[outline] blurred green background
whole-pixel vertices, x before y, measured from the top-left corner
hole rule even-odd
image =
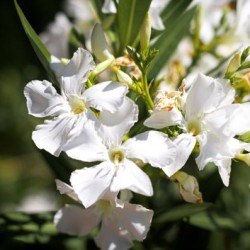
[[[23,88],[30,81],[36,79],[40,80],[48,79],[25,34],[13,4],[12,0],[0,0],[0,87],[0,134],[1,138],[0,151],[0,249],[9,249],[10,243],[7,237],[12,237],[6,230],[6,220],[12,227],[32,220],[37,222],[40,226],[47,221],[52,221],[52,214],[45,214],[41,217],[8,217],[2,215],[14,211],[35,211],[55,210],[60,204],[60,196],[55,189],[54,176],[44,159],[31,140],[31,134],[36,124],[40,123],[41,119],[35,119],[27,114],[26,101],[23,95]],[[211,211],[198,213],[190,216],[181,207],[186,205],[179,196],[177,186],[164,178],[153,180],[155,196],[151,199],[135,196],[133,202],[138,203],[142,202],[149,208],[155,207],[155,217],[162,216],[162,222],[153,222],[148,238],[143,244],[137,243],[135,249],[176,249],[241,250],[250,250],[250,168],[243,163],[233,162],[230,188],[223,187],[217,171],[198,173],[192,158],[189,163],[195,170],[188,171],[199,176],[200,187],[206,202],[217,204]],[[19,4],[31,25],[37,33],[44,31],[45,27],[54,19],[55,13],[63,9],[63,1],[57,0],[18,0]],[[52,249],[95,249],[92,241],[78,243],[72,238],[63,245],[59,236],[51,229],[41,227],[46,232],[50,232],[53,237]],[[16,245],[18,249],[46,249],[50,238],[40,235],[35,242],[31,240],[32,244]]]
[[[0,53],[1,57],[0,64],[0,84],[1,88],[0,95],[0,135],[1,139],[0,148],[0,211],[4,211],[21,208],[19,207],[24,204],[24,198],[33,194],[40,193],[46,196],[47,190],[51,190],[51,186],[54,185],[53,176],[49,169],[32,142],[31,135],[35,125],[39,121],[35,119],[27,114],[26,103],[23,93],[24,86],[30,81],[36,79],[42,80],[47,78],[46,74],[36,56],[22,27],[14,6],[14,2],[10,0],[0,0]],[[33,0],[31,1],[25,0],[18,1],[26,16],[38,34],[42,32],[48,23],[52,21],[56,12],[60,11],[62,8],[63,1],[57,0]],[[55,199],[54,205],[57,203]],[[40,209],[38,207],[33,209]]]

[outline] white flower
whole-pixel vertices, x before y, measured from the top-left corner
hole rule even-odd
[[[89,233],[101,223],[101,227],[99,232],[95,239],[97,246],[104,250],[119,249],[124,250],[133,247],[133,240],[141,241],[145,239],[151,224],[153,213],[153,211],[147,209],[142,206],[128,203],[115,198],[116,194],[109,193],[109,196],[103,199],[98,201],[90,207],[85,209],[74,205],[67,205],[56,213],[53,221],[60,232],[72,235],[83,236]],[[68,185],[58,180],[57,181],[57,186],[61,194],[67,194],[76,201],[78,201],[78,192]]]
[[[138,110],[133,101],[126,97],[120,109],[116,113],[112,114],[108,111],[100,112],[100,119],[102,123],[98,131],[87,132],[83,130],[76,140],[68,143],[63,150],[72,158],[88,162],[97,161],[101,161],[101,163],[92,167],[80,169],[73,172],[70,179],[71,184],[78,194],[79,198],[86,208],[98,201],[97,200],[102,198],[109,189],[113,192],[117,192],[124,189],[128,189],[134,192],[149,196],[153,194],[152,186],[149,177],[135,164],[134,160],[138,159],[146,163],[150,163],[152,166],[162,168],[163,170],[173,163],[176,157],[176,147],[168,138],[165,134],[154,131],[148,131],[129,139],[122,144],[122,140],[125,135],[137,120]],[[81,138],[85,138],[84,142]]]
[[[61,58],[63,59],[58,59],[57,57],[53,56],[51,58],[50,68],[54,71],[59,80],[60,81],[64,76],[64,81],[66,77],[70,77],[74,76],[76,78],[82,83],[86,82],[87,79],[90,72],[91,71],[95,68],[95,63],[92,56],[88,51],[81,48],[77,48],[79,49],[76,51],[71,59]]]
[[[56,14],[55,21],[49,24],[45,31],[40,34],[41,39],[44,43],[50,52],[51,54],[55,55],[60,58],[68,57],[68,35],[72,27],[72,25],[65,14],[61,13],[57,13],[59,14]]]
[[[79,50],[63,70],[63,75],[60,86],[61,90],[61,95],[57,93],[56,89],[47,80],[41,81],[36,80],[28,83],[25,88],[24,93],[27,100],[28,113],[37,117],[43,117],[50,116],[55,117],[51,120],[45,120],[44,124],[38,125],[32,134],[32,138],[39,149],[44,149],[54,155],[58,156],[68,142],[81,133],[82,130],[88,131],[95,124],[96,118],[94,113],[90,108],[100,110],[107,110],[114,113],[122,103],[127,90],[125,85],[115,82],[108,81],[100,83],[86,89],[83,83],[87,80],[88,74],[92,70],[94,65],[86,51]],[[72,72],[77,74],[72,76]],[[76,68],[79,72],[75,72]]]
[[[149,12],[151,16],[151,22],[152,28],[156,29],[157,30],[164,30],[165,27],[160,16],[160,15],[162,11],[165,7],[168,4],[169,0],[152,0],[149,10]],[[113,1],[114,0],[105,0],[105,1],[102,8],[102,12],[105,13],[115,13],[117,12],[116,7]]]
[[[77,22],[82,23],[84,22],[88,22],[94,19],[94,16],[91,9],[90,2],[86,0],[66,0],[65,5],[65,10],[68,15],[76,19]]]
[[[196,159],[196,163],[201,171],[207,163],[212,162],[218,167],[221,178],[226,186],[229,184],[229,177],[231,169],[231,159],[237,155],[246,147],[246,143],[241,142],[233,137],[244,133],[249,130],[250,119],[247,113],[250,107],[249,103],[245,104],[233,104],[235,92],[227,80],[214,79],[205,75],[199,74],[192,84],[191,88],[187,94],[186,98],[182,97],[182,104],[174,107],[170,110],[162,109],[154,110],[151,116],[144,123],[147,127],[160,128],[175,125],[181,126],[185,135],[186,143],[190,146],[178,147],[182,154],[188,157],[197,142],[200,150],[199,156]],[[178,171],[183,165],[177,164],[174,171]],[[175,140],[184,135],[180,134]],[[182,164],[186,163],[183,159]]]

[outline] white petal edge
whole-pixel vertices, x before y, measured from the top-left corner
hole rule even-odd
[[[105,82],[99,83],[89,88],[85,91],[83,95],[88,105],[101,111],[105,110],[110,112],[113,113],[117,111],[119,109],[123,102],[125,96],[127,92],[128,88],[126,85],[116,82],[107,81]]]
[[[83,125],[78,123],[75,127],[73,132],[71,133],[75,134],[68,143],[64,146],[63,150],[71,158],[87,162],[99,161],[103,161],[107,159],[107,150],[103,143],[102,142],[102,138],[97,134],[98,126],[96,126],[96,122],[92,120],[88,119],[84,124],[84,127]]]
[[[54,116],[60,115],[62,113],[67,112],[69,111],[69,107],[67,104],[65,99],[57,93],[55,88],[53,87],[51,83],[46,80],[42,81],[35,80],[30,82],[26,85],[24,90],[24,94],[27,100],[27,106],[29,114],[37,117]]]
[[[130,249],[133,245],[132,241],[129,234],[126,230],[120,228],[117,224],[117,220],[116,220],[112,217],[107,217],[103,219],[101,227],[99,234],[95,237],[95,241],[97,245],[100,249],[111,250],[125,250]]]
[[[189,134],[180,134],[179,136],[173,139],[174,144],[176,145],[177,153],[175,161],[169,166],[163,167],[162,169],[168,177],[172,176],[174,174],[183,167],[186,162],[188,159],[194,148],[196,141],[195,137]]]
[[[36,145],[39,149],[43,149],[56,156],[59,156],[63,148],[67,142],[69,138],[69,134],[72,129],[77,122],[82,122],[82,120],[80,116],[76,117],[77,116],[60,116],[52,120],[45,120],[43,124],[36,126],[35,132],[34,130],[32,134],[32,139]]]
[[[175,108],[170,111],[164,110],[156,110],[152,112],[149,118],[148,118],[144,121],[144,125],[148,127],[158,129],[162,129],[162,128],[174,125],[181,125],[182,123],[183,117],[181,113],[178,109]]]
[[[191,88],[187,94],[186,105],[186,116],[189,118],[200,116],[200,115],[211,112],[219,108],[232,103],[234,101],[235,91],[230,85],[228,80],[220,79],[215,79],[211,77],[206,76],[202,74],[198,74],[196,78],[193,82]]]
[[[69,205],[67,205],[56,213],[54,217],[54,223],[59,231],[63,233],[65,233],[71,235],[83,236],[89,233],[99,224],[100,220],[100,216],[97,215],[93,209],[93,208],[84,209],[77,206]]]
[[[136,193],[138,193],[147,196],[152,196],[153,194],[153,190],[151,182],[149,178],[146,173],[145,173],[133,162],[129,160],[125,159],[124,161],[125,162],[120,165],[114,178],[111,187],[111,191],[116,192],[120,190],[127,189],[128,189]]]
[[[175,144],[170,140],[166,134],[156,131],[147,131],[136,136],[128,140],[123,144],[126,149],[127,157],[141,160],[145,163],[150,163],[152,166],[161,168],[167,166],[172,165],[175,160],[177,152]]]
[[[116,208],[118,216],[118,219],[120,223],[120,226],[126,228],[131,235],[138,241],[142,241],[145,239],[148,232],[149,231],[152,220],[153,214],[153,210],[146,209],[146,208],[140,205],[135,204],[131,204],[127,202],[125,202],[123,208],[117,207],[119,208]]]
[[[73,188],[79,199],[85,207],[89,207],[94,204],[97,200],[101,199],[105,194],[105,192],[109,191],[111,183],[115,173],[115,168],[111,167],[109,162],[104,162],[92,167],[86,167],[80,170],[76,170],[72,173],[70,178],[70,182]]]
[[[115,145],[121,142],[124,136],[137,121],[138,119],[138,106],[132,100],[127,97],[125,97],[123,102],[119,109],[119,110],[114,113],[108,112],[109,111],[104,111],[100,112],[100,116],[99,118],[102,124],[100,128],[100,134],[102,135],[104,143],[105,142],[110,142],[110,141]]]

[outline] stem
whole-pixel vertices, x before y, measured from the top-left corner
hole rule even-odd
[[[147,78],[147,72],[142,72],[142,79],[143,89],[145,94],[144,99],[145,97],[145,100],[148,110],[153,110],[154,108],[154,104],[151,97],[149,90]]]

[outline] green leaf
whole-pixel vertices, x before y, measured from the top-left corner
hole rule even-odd
[[[173,0],[169,2],[169,3],[166,7],[162,12],[161,14],[162,20],[164,24],[164,25],[168,25],[169,22],[174,22],[174,20],[178,19],[184,12],[192,1],[192,0],[179,1]]]
[[[151,1],[152,0],[120,0],[118,6],[118,28],[120,44],[120,52],[122,53],[126,46],[130,45],[134,47],[136,39],[138,35],[143,21],[146,13],[148,11]]]
[[[193,8],[180,15],[177,20],[175,19],[171,21],[165,25],[165,30],[152,46],[152,47],[158,49],[159,53],[152,62],[149,71],[149,79],[154,79],[160,71],[166,64],[169,60],[176,49],[179,43],[182,39],[184,37],[189,34],[190,24],[192,19],[195,13],[196,8]]]
[[[189,216],[211,208],[213,204],[209,203],[204,203],[200,204],[186,204],[179,206],[174,207],[171,211],[165,212],[155,217],[155,221],[154,222],[159,224],[169,222],[183,219]]]
[[[102,12],[102,8],[104,1],[102,0],[92,0],[90,1],[93,7],[93,8],[95,11],[100,20],[102,20],[108,15],[103,13]]]
[[[236,221],[231,217],[214,212],[205,211],[205,212],[200,213],[193,215],[188,218],[188,222],[191,224],[204,229],[213,230],[211,231],[218,230],[223,230],[225,229],[234,231],[238,231],[239,229],[239,227]]]
[[[238,139],[244,142],[245,142],[249,143],[250,141],[250,131],[247,132],[242,135],[238,137]]]
[[[37,34],[31,26],[25,16],[21,9],[16,0],[14,0],[15,7],[20,19],[25,32],[29,39],[34,50],[43,66],[47,72],[49,76],[54,83],[57,83],[57,81],[56,77],[54,73],[50,68],[51,55],[50,53],[42,42]]]

